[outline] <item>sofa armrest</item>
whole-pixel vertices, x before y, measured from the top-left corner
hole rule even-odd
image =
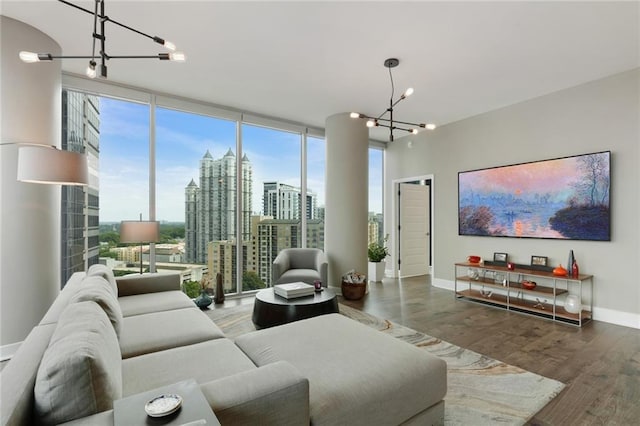
[[[225,425],[306,425],[310,424],[309,399],[309,384],[308,379],[304,378],[292,364],[284,361],[279,361],[255,369],[239,373],[206,383],[201,384],[201,388],[221,424]]]
[[[290,261],[289,256],[286,249],[280,251],[274,260],[272,266],[272,286],[276,284],[283,273],[290,269]]]
[[[118,296],[120,297],[140,294],[176,290],[181,291],[180,283],[181,284],[180,274],[172,273],[146,273],[142,274],[131,274],[116,278],[116,282],[118,287]]]
[[[319,273],[321,278],[322,284],[324,287],[328,287],[328,260],[327,256],[324,251],[318,250],[316,257],[316,269]]]

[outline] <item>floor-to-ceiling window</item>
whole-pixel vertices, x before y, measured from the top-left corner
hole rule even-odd
[[[383,157],[384,151],[380,148],[369,148],[369,208],[368,231],[368,243],[382,243],[385,239],[383,224],[383,168],[384,170]]]
[[[148,270],[149,260],[149,245],[127,244],[119,244],[119,223],[124,220],[149,220],[149,134],[150,124],[149,120],[150,106],[146,104],[100,96],[100,141],[99,164],[99,212],[101,257],[109,257],[121,273],[138,271],[141,257],[144,263],[144,269]]]
[[[251,226],[255,231],[255,258],[257,264],[248,265],[248,275],[243,284],[243,290],[249,290],[255,282],[271,285],[272,262],[283,248],[302,247],[302,205],[304,195],[301,191],[301,147],[302,137],[300,133],[295,133],[249,124],[242,124],[243,165],[245,164],[252,169],[253,187],[250,201],[251,207]],[[257,277],[251,275],[255,273]]]
[[[220,273],[226,293],[252,291],[271,284],[271,265],[278,252],[285,247],[324,247],[325,160],[325,143],[320,130],[256,116],[244,116],[234,111],[185,100],[138,92],[129,101],[126,89],[100,84],[85,95],[94,98],[100,125],[94,136],[96,140],[96,178],[100,170],[95,206],[99,196],[100,259],[117,269],[137,271],[141,254],[145,268],[155,265],[157,270],[179,268],[185,281],[199,285],[206,276],[212,281]],[[153,247],[133,245],[123,247],[118,238],[120,220],[137,220],[142,215],[143,219],[160,220],[161,241]],[[371,163],[381,171],[381,154],[380,161]],[[381,214],[382,199],[378,198],[379,210]]]

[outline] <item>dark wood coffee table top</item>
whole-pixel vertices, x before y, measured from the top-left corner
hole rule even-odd
[[[333,290],[325,288],[320,292],[315,292],[314,295],[289,299],[274,294],[273,288],[268,288],[260,291],[256,294],[253,311],[252,319],[257,328],[266,328],[320,315],[339,312],[336,294]]]

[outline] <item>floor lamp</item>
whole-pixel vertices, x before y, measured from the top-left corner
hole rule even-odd
[[[142,221],[142,215],[140,215],[140,221],[121,221],[120,228],[120,243],[140,243],[140,274],[143,274],[143,243],[154,243],[159,241],[159,221]]]

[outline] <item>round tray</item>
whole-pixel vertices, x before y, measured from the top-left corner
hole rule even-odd
[[[175,394],[162,394],[148,401],[145,405],[145,412],[151,417],[161,417],[169,415],[177,411],[181,407],[182,401],[182,397]]]

